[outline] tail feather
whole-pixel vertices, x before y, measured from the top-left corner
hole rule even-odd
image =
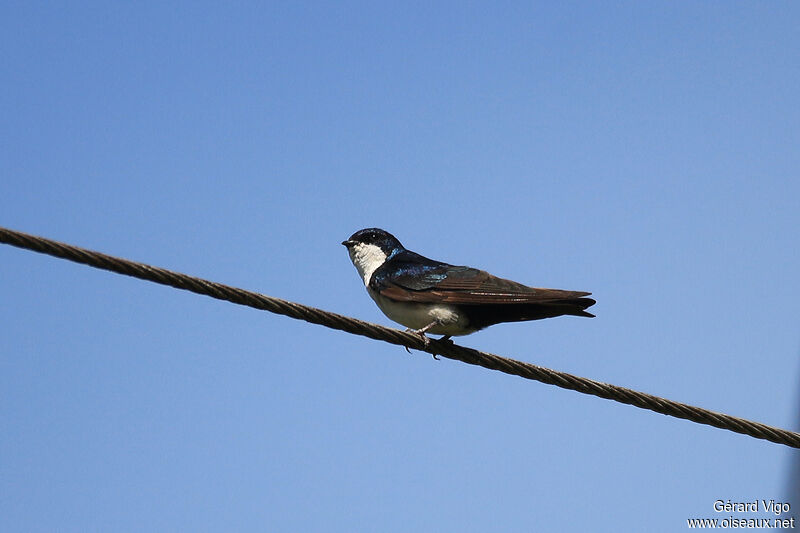
[[[585,311],[586,308],[590,307],[596,303],[595,299],[587,298],[574,298],[576,299],[560,300],[552,303],[564,309],[564,314],[574,316],[578,316],[590,318],[595,318],[594,314]]]
[[[471,310],[471,325],[481,329],[497,323],[508,322],[529,321],[556,317],[566,315],[591,318],[596,316],[584,310],[596,303],[595,299],[581,297],[549,300],[540,302],[515,305],[502,304],[477,307]]]

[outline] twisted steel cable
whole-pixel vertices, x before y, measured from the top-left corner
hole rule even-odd
[[[185,290],[238,304],[268,311],[304,321],[422,351],[509,374],[631,405],[663,414],[743,434],[800,449],[800,433],[795,432],[681,403],[630,389],[609,384],[457,345],[449,341],[431,340],[428,346],[416,335],[315,308],[152,266],[112,256],[0,227],[0,242],[94,267]]]

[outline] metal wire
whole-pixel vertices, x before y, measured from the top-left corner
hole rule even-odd
[[[634,406],[667,415],[743,434],[800,449],[800,433],[795,432],[681,403],[630,389],[596,381],[512,359],[433,339],[427,345],[416,335],[315,308],[152,266],[112,256],[0,227],[0,242],[75,262],[235,303],[280,314],[304,321],[422,351],[490,369]]]

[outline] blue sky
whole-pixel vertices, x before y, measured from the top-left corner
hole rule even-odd
[[[308,3],[85,3],[55,6],[9,1],[0,8],[0,108],[0,225],[389,325],[366,294],[340,242],[360,227],[384,227],[417,252],[533,285],[594,292],[596,320],[565,318],[499,326],[459,340],[461,344],[786,428],[798,429],[800,158],[799,8],[790,2]],[[0,322],[0,528],[4,531],[559,531],[682,530],[691,517],[727,518],[713,510],[714,500],[786,499],[792,451],[781,446],[423,354],[0,245]]]

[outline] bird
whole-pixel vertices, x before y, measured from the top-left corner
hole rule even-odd
[[[358,230],[342,243],[347,249],[351,260],[363,281],[369,295],[388,318],[407,327],[406,331],[418,335],[427,347],[429,340],[426,333],[444,336],[439,340],[449,341],[452,336],[467,335],[499,323],[528,321],[567,315],[594,318],[586,309],[596,303],[589,292],[529,287],[517,282],[497,277],[485,271],[466,266],[457,266],[428,258],[407,249],[390,233],[377,227]]]

